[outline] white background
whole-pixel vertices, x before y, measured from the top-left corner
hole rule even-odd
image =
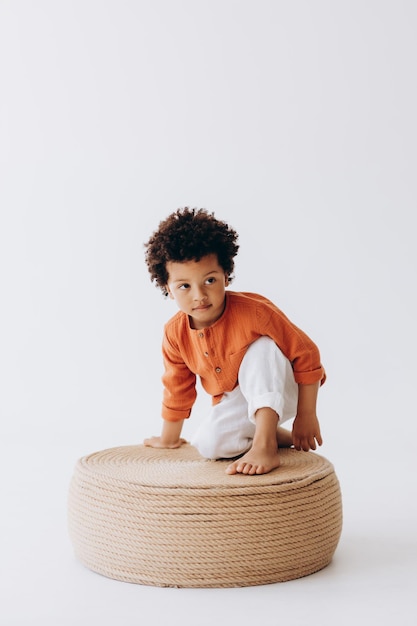
[[[0,213],[1,582],[0,621],[2,625],[170,624],[174,625],[239,624],[416,624],[416,454],[416,256],[415,231],[417,151],[417,4],[412,0],[209,0],[0,0]],[[319,414],[325,443],[319,452],[333,462],[342,487],[345,527],[332,564],[322,572],[298,581],[250,588],[216,590],[162,589],[111,581],[87,570],[74,559],[67,533],[66,498],[74,464],[80,456],[105,448],[138,443],[160,430],[160,345],[163,322],[177,310],[149,281],[142,246],[161,220],[179,206],[207,207],[241,234],[233,289],[256,291],[271,298],[318,343],[329,378],[319,397]],[[190,433],[206,403],[201,398],[185,432]]]

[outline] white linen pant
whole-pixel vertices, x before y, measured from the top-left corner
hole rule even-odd
[[[251,447],[255,431],[255,413],[259,408],[270,407],[278,414],[280,424],[296,415],[298,396],[298,386],[295,381],[291,364],[271,338],[263,335],[250,345],[241,363],[238,376],[239,384],[233,391],[224,393],[220,402],[211,409],[191,439],[191,444],[195,446],[203,457],[211,459],[232,458],[244,453]]]

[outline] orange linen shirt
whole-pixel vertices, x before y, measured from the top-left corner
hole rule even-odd
[[[224,393],[233,390],[238,384],[238,373],[241,362],[250,344],[261,336],[270,336],[292,364],[296,383],[309,384],[319,381],[325,382],[325,373],[320,361],[319,349],[306,334],[292,323],[279,308],[266,298],[258,294],[226,291],[226,305],[223,314],[213,325],[200,330],[192,329],[187,315],[180,311],[165,324],[162,350],[165,369],[162,380],[164,386],[162,416],[166,421],[177,421],[189,417],[196,398],[196,376],[200,377],[202,386],[212,397],[212,404],[218,404]]]

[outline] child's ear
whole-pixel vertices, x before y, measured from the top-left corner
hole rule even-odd
[[[174,298],[171,291],[170,290],[168,286],[168,285],[165,286],[165,290],[166,296],[167,296],[171,299],[175,299]]]

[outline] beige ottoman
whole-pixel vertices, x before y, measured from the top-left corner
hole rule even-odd
[[[312,452],[298,452],[293,449],[281,449],[281,467],[268,474],[259,476],[225,475],[226,462],[205,460],[190,444],[175,450],[157,450],[140,445],[120,447],[97,452],[80,459],[76,465],[70,487],[68,508],[70,537],[77,557],[85,566],[98,573],[117,580],[147,585],[177,587],[239,587],[287,581],[311,574],[327,566],[331,560],[339,541],[342,525],[342,503],[339,483],[332,464],[322,456]]]

